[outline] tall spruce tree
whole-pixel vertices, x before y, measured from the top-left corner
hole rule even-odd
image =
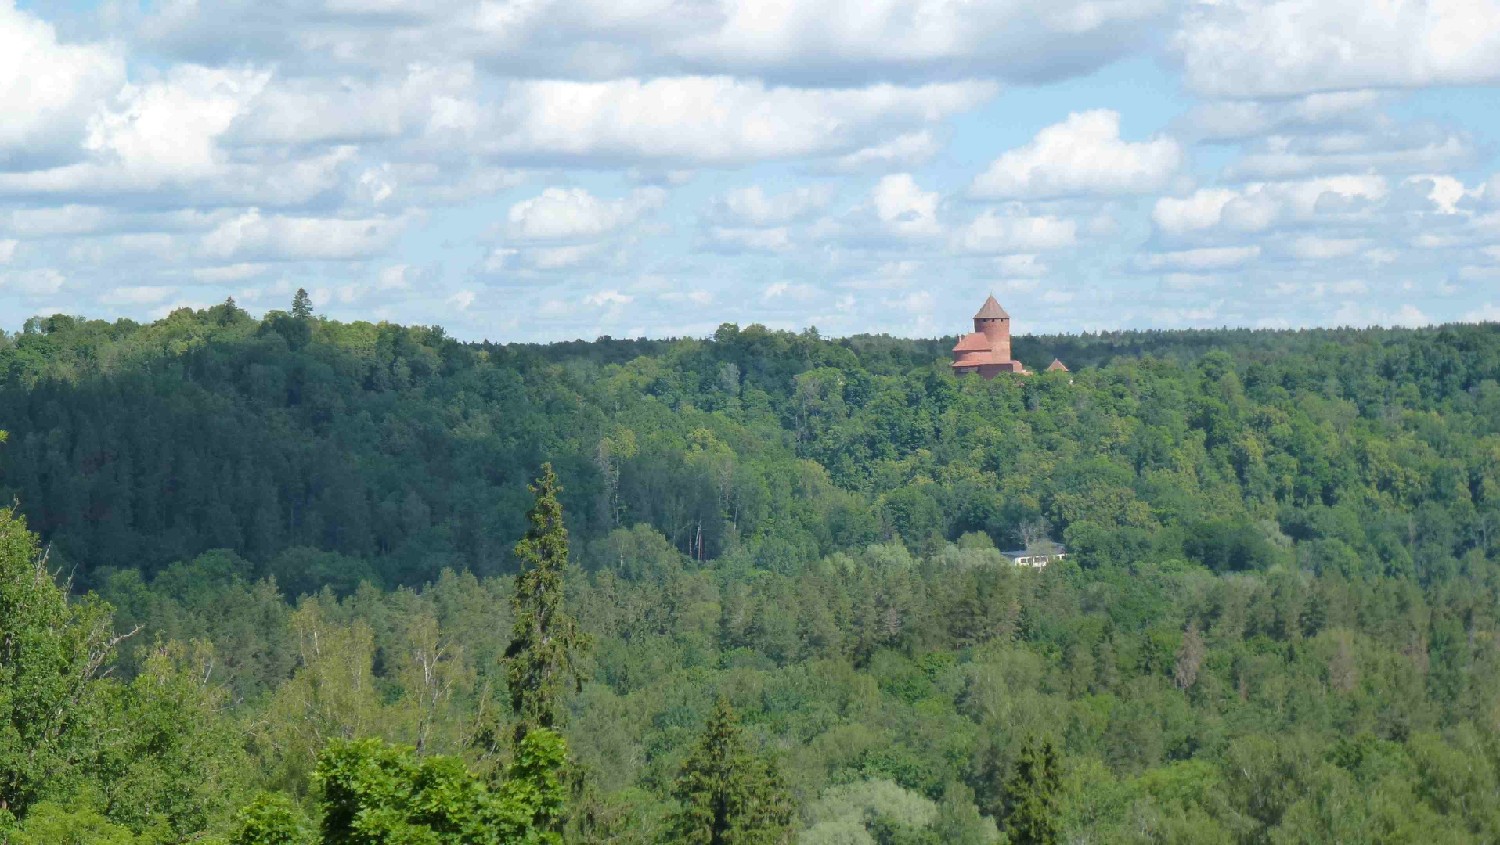
[[[530,525],[524,538],[514,548],[521,565],[513,598],[514,622],[512,640],[504,656],[513,709],[518,718],[517,739],[534,727],[551,728],[560,721],[562,699],[568,682],[577,683],[575,668],[576,652],[587,645],[587,640],[565,608],[564,576],[568,558],[568,537],[558,496],[561,489],[551,463],[544,463],[539,479],[530,487],[537,500],[527,515]]]
[[[704,735],[692,755],[686,760],[673,790],[680,807],[671,820],[671,841],[677,845],[770,845],[791,841],[791,802],[779,773],[771,762],[750,751],[734,713],[726,699],[720,697],[708,721]]]
[[[294,296],[291,308],[291,313],[294,318],[301,319],[307,319],[312,316],[313,310],[310,298],[306,290],[300,287],[296,292]]]
[[[1060,839],[1059,808],[1060,776],[1056,751],[1050,740],[1036,739],[1027,743],[1019,755],[1014,772],[1007,783],[1005,793],[1005,829],[1013,845],[1053,845]]]

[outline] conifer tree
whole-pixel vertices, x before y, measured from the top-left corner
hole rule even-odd
[[[1022,750],[1005,791],[1005,827],[1010,842],[1016,845],[1052,845],[1060,839],[1058,801],[1060,789],[1060,777],[1056,751],[1050,740],[1041,739],[1028,742]]]
[[[671,821],[672,842],[682,845],[769,845],[790,841],[791,803],[776,766],[750,751],[728,700],[720,697],[708,721],[704,735],[693,753],[684,764],[673,791],[681,806]]]
[[[313,310],[309,295],[305,289],[299,287],[294,296],[291,309],[291,313],[294,318],[301,319],[307,319],[312,316]]]
[[[521,565],[513,598],[514,622],[512,640],[504,657],[513,709],[518,718],[517,738],[533,727],[551,728],[560,722],[562,696],[570,679],[577,683],[574,662],[577,651],[588,643],[565,608],[564,574],[568,558],[568,537],[558,496],[561,489],[550,462],[543,464],[541,477],[530,488],[537,500],[528,514],[530,529],[514,549]]]

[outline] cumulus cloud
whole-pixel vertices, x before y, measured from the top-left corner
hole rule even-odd
[[[1393,0],[1374,4],[1365,0],[1282,0],[1272,3],[1255,0],[1228,0],[1193,5],[1173,41],[1183,63],[1187,84],[1202,93],[1232,97],[1278,97],[1310,92],[1374,88],[1404,88],[1438,84],[1486,84],[1500,80],[1500,0]]]
[[[988,209],[955,234],[954,244],[958,249],[973,253],[1032,253],[1056,250],[1076,243],[1077,227],[1075,222],[1050,216],[1029,216],[1016,207],[1003,210]]]
[[[715,245],[734,251],[786,252],[793,247],[791,235],[788,227],[758,228],[734,227],[716,227],[709,228],[709,236]]]
[[[988,72],[1004,77],[1024,79],[1055,78],[1100,65],[1130,48],[1140,26],[1162,15],[1169,6],[1156,0],[1109,2],[1070,0],[1044,5],[1021,3],[952,3],[941,0],[834,0],[816,5],[789,0],[726,0],[718,4],[718,25],[680,40],[674,50],[692,59],[754,74],[777,73],[804,78],[811,74],[838,76],[855,70],[922,75]]]
[[[907,87],[882,84],[859,88],[819,89],[768,87],[762,83],[722,76],[692,76],[595,82],[543,81],[513,83],[503,99],[495,139],[489,145],[495,154],[534,159],[671,160],[708,164],[732,164],[758,160],[847,153],[871,143],[892,127],[931,123],[971,108],[992,97],[996,89],[990,82],[970,81]]]
[[[1193,106],[1179,122],[1184,133],[1201,139],[1224,141],[1251,139],[1271,134],[1293,134],[1325,131],[1330,128],[1362,128],[1382,124],[1379,108],[1389,97],[1385,92],[1371,90],[1321,92],[1284,100],[1216,100]]]
[[[511,240],[523,241],[595,240],[633,223],[647,213],[660,207],[666,198],[666,191],[653,187],[639,189],[619,200],[601,200],[582,188],[554,188],[545,189],[540,195],[514,204],[508,212],[505,232]]]
[[[1177,141],[1165,137],[1141,142],[1127,142],[1120,138],[1120,113],[1110,110],[1097,110],[1071,114],[1065,121],[1042,129],[1030,143],[1002,154],[973,183],[971,193],[980,198],[1024,198],[1147,193],[1164,189],[1182,164],[1183,152]]]
[[[1247,246],[1213,247],[1149,254],[1138,258],[1137,265],[1141,270],[1155,271],[1202,272],[1237,268],[1259,257],[1261,249],[1257,244]]]
[[[937,192],[923,191],[910,174],[903,173],[884,176],[871,191],[871,204],[875,215],[884,229],[893,234],[905,237],[921,237],[939,234],[942,228],[937,219],[937,210],[939,199]]]
[[[1059,0],[1050,4],[932,0],[484,0],[317,0],[291,5],[239,0],[115,4],[58,32],[43,5],[0,3],[0,273],[0,307],[147,316],[185,302],[283,303],[299,279],[340,315],[447,322],[462,336],[696,332],[673,319],[691,303],[709,332],[720,318],[849,331],[951,331],[920,293],[995,289],[1088,327],[1214,319],[1298,323],[1312,301],[1323,323],[1338,299],[1363,296],[1326,279],[1330,268],[1358,267],[1372,291],[1439,276],[1452,288],[1422,309],[1452,319],[1500,276],[1500,177],[1476,174],[1494,144],[1484,120],[1404,119],[1465,108],[1392,89],[1493,81],[1495,0],[1401,0],[1371,7],[1345,2],[1215,0],[1183,9],[1178,0]],[[1097,84],[999,92],[1096,71],[1122,56],[1155,51],[1169,40],[1191,90],[1208,96],[1172,119],[1148,95],[1140,111],[1093,110],[1126,85],[1164,83],[1130,63],[1101,71]],[[1013,150],[981,146],[1000,121],[1027,132]],[[505,314],[482,285],[508,285]],[[85,32],[105,21],[109,41]]]
[[[1307,260],[1324,260],[1349,257],[1358,253],[1369,244],[1364,238],[1333,238],[1308,235],[1296,238],[1290,245],[1290,253],[1297,258]]]
[[[0,169],[70,157],[98,103],[116,92],[125,79],[124,57],[111,47],[93,44],[67,44],[59,41],[54,26],[16,7],[13,0],[0,0],[0,115]]]
[[[832,165],[834,170],[844,172],[889,169],[908,169],[924,165],[939,152],[941,145],[932,130],[924,129],[900,135],[888,141],[864,148],[837,158]]]
[[[801,219],[826,207],[833,198],[834,188],[826,183],[802,186],[778,193],[767,194],[759,184],[733,190],[716,199],[711,208],[711,216],[722,221],[756,227],[777,226]]]
[[[1263,231],[1285,220],[1308,220],[1321,212],[1330,214],[1354,205],[1381,200],[1389,194],[1389,184],[1383,177],[1347,175],[1277,183],[1256,183],[1234,188],[1204,188],[1183,197],[1161,197],[1154,203],[1152,220],[1161,233],[1177,236],[1214,230],[1249,232]]]
[[[29,297],[51,296],[61,290],[66,282],[66,277],[57,269],[48,267],[22,270],[0,271],[0,290],[14,291]]]
[[[252,259],[267,260],[341,260],[367,258],[382,253],[404,229],[407,221],[386,218],[348,219],[262,215],[258,210],[250,210],[220,224],[202,238],[200,249],[204,256],[217,261]]]
[[[1424,127],[1416,130],[1401,131],[1389,130],[1376,133],[1335,133],[1306,136],[1272,135],[1254,144],[1246,154],[1226,168],[1225,177],[1234,180],[1282,180],[1326,173],[1350,173],[1371,172],[1394,173],[1431,171],[1459,167],[1474,156],[1472,145],[1463,136],[1433,127]]]

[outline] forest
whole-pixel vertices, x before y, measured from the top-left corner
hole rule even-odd
[[[456,341],[439,328],[325,320],[303,298],[258,320],[231,302],[144,323],[43,316],[0,338],[0,603],[0,845],[469,845],[473,843],[866,844],[1500,842],[1500,325],[1405,329],[1125,332],[1015,338],[1015,356],[1036,371],[1057,356],[1072,370],[986,380],[951,375],[947,339],[834,338],[725,324],[710,338],[593,340],[545,345]],[[1016,567],[1002,552],[1057,542],[1069,555],[1043,568]]]

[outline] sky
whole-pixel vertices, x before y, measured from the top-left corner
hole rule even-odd
[[[1003,302],[1021,334],[1139,328],[1409,325],[1500,320],[1500,0],[905,0],[108,0],[102,3],[0,0],[0,327],[13,331],[38,313],[146,320],[232,298],[252,313],[286,308],[300,286],[327,317],[442,325],[456,338],[510,341],[710,335],[720,323],[924,337],[959,334],[988,293]]]

